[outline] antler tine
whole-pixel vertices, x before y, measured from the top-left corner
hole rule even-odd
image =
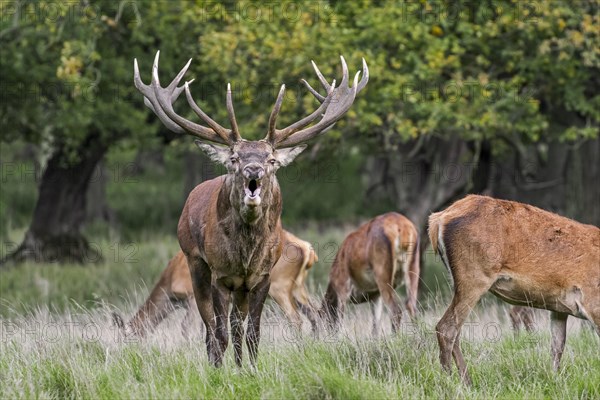
[[[240,140],[241,137],[236,119],[233,105],[231,85],[228,82],[227,89],[227,93],[226,102],[228,115],[230,120],[232,139],[234,142]]]
[[[192,59],[190,58],[186,64],[167,87],[166,89],[171,92],[175,91],[177,90],[177,86],[187,71],[191,63]],[[183,86],[179,92],[180,94],[183,89]]]
[[[285,128],[277,131],[277,141],[280,142],[284,140],[292,134],[303,128],[308,125],[322,115],[329,105],[333,97],[333,93],[335,88],[336,82],[334,79],[331,86],[330,86],[328,95],[324,99],[320,107],[308,116]]]
[[[273,145],[277,142],[277,133],[276,124],[277,118],[279,113],[284,99],[285,89],[285,84],[282,85],[279,92],[274,106],[269,118],[269,125],[266,140]]]
[[[361,73],[361,71],[357,71],[353,80],[353,84],[352,87],[354,90],[356,95],[358,92],[358,86],[359,82],[358,79]]]
[[[305,79],[301,79],[301,82],[304,83],[304,84],[314,97],[316,97],[318,101],[322,103],[325,99],[325,96],[323,96],[314,89],[312,87]]]
[[[340,58],[342,66],[343,75],[342,80],[340,84],[340,87],[346,87],[346,86],[348,83],[348,74],[349,74],[347,65],[345,60],[343,56],[341,55],[340,54]]]
[[[173,103],[179,98],[180,94],[184,92],[184,86],[179,86],[181,87],[176,87],[171,98],[171,103]],[[157,114],[157,112],[151,102],[147,97],[144,97],[144,104],[151,110],[156,114]],[[186,82],[191,84],[195,79],[190,79],[192,80]],[[178,125],[174,124],[175,128],[181,129]],[[182,131],[178,133],[184,133],[186,132],[182,130]]]
[[[369,78],[369,70],[366,62],[364,58],[362,58],[363,70],[363,76],[358,85],[357,92],[358,93],[365,87],[368,82]]]
[[[160,51],[158,51],[155,57],[152,70],[152,80],[151,85],[158,104],[163,110],[167,116],[181,127],[188,133],[201,138],[208,140],[226,144],[230,144],[229,137],[227,130],[216,123],[214,127],[211,126],[212,129],[196,124],[180,116],[174,111],[172,103],[165,98],[170,94],[167,88],[161,88],[158,70]],[[185,86],[189,87],[189,82]]]
[[[325,90],[328,91],[330,86],[327,81],[322,74],[316,64],[312,59],[311,61],[312,65],[319,80]]]
[[[356,73],[354,77],[352,87],[348,86],[349,75],[347,65],[344,58],[340,56],[343,73],[343,77],[339,87],[329,86],[331,90],[319,109],[317,116],[312,115],[306,118],[278,133],[277,147],[286,147],[295,145],[311,139],[323,133],[329,129],[346,113],[353,103],[358,91],[364,88],[368,80],[368,67],[363,59],[363,70]],[[298,131],[300,125],[304,126],[316,119],[318,115],[322,115],[321,120],[314,125]],[[315,70],[322,84],[324,79],[316,67]],[[366,75],[359,83],[359,77],[362,71]],[[315,96],[318,100],[321,97]],[[324,109],[324,114],[320,109]],[[310,91],[314,95],[313,90]],[[314,118],[308,118],[314,116]]]
[[[185,82],[184,86],[186,94],[186,98],[189,105],[199,118],[206,122],[218,136],[227,143],[231,142],[230,141],[230,131],[223,127],[206,114],[197,104],[193,98],[189,86],[189,82]]]
[[[150,85],[144,84],[141,79],[137,59],[134,60],[134,82],[135,86],[144,96],[144,102],[158,117],[165,126],[170,130],[177,133],[186,133],[208,141],[231,145],[232,142],[229,136],[229,131],[215,123],[215,126],[219,128],[218,131],[192,122],[178,115],[173,108],[173,104],[180,95],[193,80],[186,82],[184,86],[180,87],[177,86],[187,71],[191,62],[191,60],[185,65],[169,85],[165,88],[161,87],[158,70],[160,51],[157,51],[153,64],[152,71],[152,79]]]
[[[144,104],[154,112],[162,123],[170,130],[176,133],[182,134],[186,131],[171,120],[157,104],[152,88],[148,85],[144,84],[140,76],[137,59],[134,59],[134,85],[144,96]],[[177,97],[181,92],[175,93]],[[175,101],[176,98],[171,101]]]

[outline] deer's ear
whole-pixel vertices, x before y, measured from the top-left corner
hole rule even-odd
[[[306,143],[301,145],[290,148],[282,148],[276,150],[274,156],[277,160],[281,166],[287,166],[307,147]]]
[[[196,140],[195,143],[213,162],[219,163],[225,165],[229,159],[231,155],[231,151],[229,147],[222,146],[218,146],[203,142],[199,140]]]

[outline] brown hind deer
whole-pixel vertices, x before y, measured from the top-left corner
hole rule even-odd
[[[219,367],[229,342],[227,320],[229,314],[236,365],[241,366],[244,322],[249,315],[246,339],[251,365],[255,366],[260,335],[260,323],[263,306],[270,287],[270,271],[281,255],[283,239],[280,217],[282,208],[281,191],[275,174],[279,167],[288,165],[307,145],[299,145],[317,136],[333,126],[351,108],[356,96],[368,82],[368,68],[363,58],[363,76],[359,83],[360,70],[355,76],[351,87],[346,62],[341,56],[343,75],[339,88],[334,80],[330,85],[313,62],[313,67],[326,93],[322,95],[304,81],[309,90],[321,104],[313,113],[283,129],[277,129],[276,124],[285,94],[285,85],[282,86],[269,119],[267,133],[264,139],[256,141],[243,140],[235,117],[231,89],[228,84],[226,103],[231,129],[224,128],[207,115],[192,98],[189,82],[177,87],[190,65],[191,59],[168,86],[161,87],[158,71],[159,54],[157,51],[152,70],[152,79],[150,85],[143,84],[136,59],[134,63],[134,84],[145,97],[144,103],[154,112],[167,128],[177,133],[186,133],[200,138],[197,144],[212,160],[225,166],[228,174],[199,184],[189,195],[181,215],[178,227],[178,240],[189,265],[195,299],[206,330],[206,343],[209,362]],[[180,116],[172,105],[184,90],[190,107],[209,127],[197,124]]]
[[[443,262],[451,273],[454,283],[454,296],[450,305],[436,327],[442,367],[449,373],[453,356],[462,379],[467,384],[471,383],[460,348],[460,333],[462,325],[482,295],[489,291],[511,304],[551,310],[552,354],[554,370],[558,369],[565,343],[567,320],[569,315],[591,321],[600,336],[600,229],[574,221],[529,205],[477,195],[470,195],[456,202],[445,210],[431,215],[429,219],[429,234],[433,248],[439,253]]]
[[[113,313],[115,324],[120,327],[126,336],[144,336],[148,331],[153,329],[178,306],[188,309],[182,323],[182,332],[186,338],[189,334],[189,329],[197,310],[193,292],[191,277],[185,255],[180,250],[169,262],[148,298],[129,322],[125,323],[119,314]],[[300,239],[289,232],[284,231],[284,243],[282,255],[271,271],[271,285],[268,293],[280,306],[292,324],[297,325],[301,324],[300,310],[310,321],[313,331],[316,331],[316,316],[306,289],[305,282],[308,272],[317,261],[318,257],[310,243]]]
[[[534,318],[533,311],[530,307],[514,306],[509,310],[509,315],[514,333],[517,335],[521,330],[523,328],[530,333],[535,331],[535,323]]]
[[[399,213],[391,212],[374,218],[363,224],[345,238],[334,260],[330,274],[330,280],[326,291],[321,310],[331,328],[336,329],[343,314],[345,305],[349,300],[355,303],[372,302],[373,325],[372,329],[375,336],[379,333],[384,303],[391,314],[392,328],[395,333],[399,329],[402,315],[402,311],[395,288],[402,283],[406,284],[407,294],[406,306],[410,315],[415,316],[420,267],[419,252],[419,232],[412,222]]]

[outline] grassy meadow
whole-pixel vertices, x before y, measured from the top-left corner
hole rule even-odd
[[[258,367],[254,372],[247,365],[240,370],[235,366],[231,348],[227,351],[223,369],[214,369],[208,363],[199,318],[195,323],[198,331],[189,340],[182,337],[180,325],[184,310],[178,310],[146,339],[123,339],[112,324],[110,314],[114,309],[130,316],[143,300],[169,258],[178,248],[172,237],[153,237],[139,244],[98,242],[105,258],[103,262],[84,267],[77,265],[27,265],[2,271],[0,282],[0,323],[2,328],[0,346],[0,398],[365,398],[600,398],[600,356],[597,336],[580,321],[570,318],[569,333],[562,369],[557,375],[552,371],[549,351],[550,343],[547,312],[537,312],[538,332],[514,337],[509,325],[506,306],[489,297],[484,299],[463,330],[463,350],[470,366],[474,384],[470,389],[462,385],[457,374],[447,376],[439,367],[434,327],[450,299],[444,269],[430,257],[426,260],[427,280],[420,301],[421,315],[414,321],[406,320],[401,333],[392,336],[387,319],[384,333],[378,338],[372,337],[369,306],[351,306],[338,335],[313,338],[306,322],[302,336],[295,335],[276,305],[270,300],[265,312]],[[330,260],[323,256],[308,280],[309,288],[317,299],[323,291]],[[344,236],[343,229],[324,231],[299,231],[299,235],[318,243],[333,244]]]
[[[335,336],[312,337],[307,321],[302,336],[293,334],[277,305],[268,300],[263,322],[259,361],[256,371],[247,368],[237,369],[229,348],[222,369],[214,369],[208,364],[199,316],[193,338],[184,339],[179,325],[184,313],[180,309],[143,341],[121,338],[109,317],[114,310],[131,317],[178,248],[174,232],[182,201],[182,167],[179,149],[167,150],[164,169],[149,169],[137,176],[108,180],[107,197],[119,220],[118,228],[93,223],[86,227],[86,236],[102,257],[86,265],[28,263],[0,271],[0,398],[141,398],[277,398],[484,398],[600,398],[600,349],[598,337],[580,321],[571,317],[563,367],[556,375],[551,368],[548,312],[536,312],[538,332],[514,336],[507,318],[508,306],[489,296],[482,301],[463,330],[462,346],[475,384],[470,389],[462,385],[456,372],[448,377],[440,368],[434,328],[450,300],[450,288],[444,267],[430,253],[426,254],[423,289],[420,293],[420,316],[414,321],[405,320],[401,333],[393,336],[387,319],[384,333],[377,338],[371,336],[371,319],[368,305],[349,306],[342,330]],[[297,223],[308,217],[314,194],[283,180],[284,199],[295,199],[284,208],[284,224],[294,233],[313,244],[320,258],[308,276],[308,288],[318,303],[326,286],[330,265],[344,236],[366,216],[341,219],[346,222]],[[35,202],[36,191],[30,165],[21,163],[16,173],[3,173],[0,197],[0,235],[3,254],[22,239]],[[324,181],[313,189],[322,192],[323,213],[345,199],[344,215],[355,215],[361,204],[351,204],[352,196],[337,189],[348,184]],[[123,150],[109,156],[107,169],[113,173],[126,164],[135,154]],[[7,161],[16,153],[2,148],[0,154]],[[364,212],[374,215],[379,211],[365,208]]]

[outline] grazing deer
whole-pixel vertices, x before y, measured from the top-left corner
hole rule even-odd
[[[323,301],[321,312],[326,317],[330,327],[336,329],[341,319],[346,302],[350,300],[355,303],[372,302],[373,326],[373,334],[378,335],[380,328],[382,311],[384,303],[391,314],[392,328],[395,333],[399,329],[402,315],[402,310],[394,288],[404,281],[407,291],[406,306],[410,315],[415,316],[420,267],[419,238],[418,230],[412,222],[399,213],[391,212],[378,216],[363,224],[347,236],[341,245],[334,260],[330,274],[330,280]]]
[[[112,313],[115,324],[128,336],[145,336],[146,332],[153,329],[178,306],[182,306],[188,310],[182,322],[182,332],[186,338],[191,324],[198,309],[194,297],[191,277],[186,258],[183,252],[179,251],[170,261],[147,299],[130,321],[125,324],[120,314]],[[298,238],[289,232],[284,231],[284,243],[282,255],[271,271],[271,285],[268,293],[280,306],[293,325],[301,325],[301,319],[298,309],[308,318],[312,326],[313,332],[316,331],[316,317],[305,286],[305,279],[313,264],[319,260],[311,244]]]
[[[471,195],[456,202],[445,210],[431,215],[429,219],[429,235],[433,247],[438,253],[451,274],[454,282],[454,296],[450,305],[436,327],[440,351],[440,361],[445,371],[450,371],[452,355],[465,384],[471,383],[460,348],[460,330],[467,317],[482,295],[489,291],[511,304],[551,310],[552,352],[554,370],[558,369],[565,343],[567,320],[568,315],[591,320],[600,336],[600,229],[591,225],[585,225],[529,205],[482,196]]]
[[[519,333],[522,327],[528,332],[534,332],[535,326],[533,311],[530,307],[513,306],[509,312],[509,316],[511,321],[512,328],[516,335]]]
[[[177,87],[190,65],[191,59],[166,88],[161,86],[158,74],[159,51],[153,64],[151,85],[142,83],[136,59],[134,63],[134,84],[145,97],[145,104],[152,109],[165,126],[176,133],[186,133],[203,139],[196,143],[212,160],[225,166],[228,174],[199,184],[189,195],[178,223],[178,240],[189,265],[195,299],[206,328],[206,343],[209,360],[214,366],[220,366],[228,343],[227,315],[232,302],[230,320],[236,365],[241,366],[244,322],[249,314],[246,339],[251,365],[255,365],[260,335],[260,320],[265,299],[269,291],[271,270],[281,255],[283,236],[280,219],[282,204],[281,193],[275,174],[278,168],[290,164],[296,156],[306,148],[305,142],[317,136],[333,126],[351,108],[356,96],[368,82],[368,68],[363,58],[363,76],[359,83],[360,70],[355,76],[351,87],[346,63],[342,56],[343,78],[338,88],[334,80],[330,85],[313,62],[313,67],[327,95],[322,95],[304,81],[305,85],[321,104],[313,113],[283,129],[276,129],[276,123],[285,94],[285,84],[281,88],[269,119],[266,138],[256,141],[242,140],[234,112],[231,88],[228,84],[226,103],[231,129],[224,128],[204,113],[192,97],[189,82]],[[189,106],[209,127],[190,122],[175,112],[172,104],[184,90]]]

